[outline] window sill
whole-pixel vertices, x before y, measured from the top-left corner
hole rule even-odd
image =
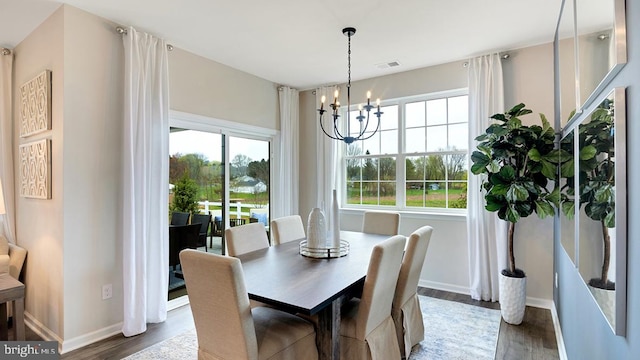
[[[449,221],[466,222],[467,215],[466,212],[457,211],[455,212],[436,212],[432,211],[426,212],[405,210],[389,209],[389,211],[399,212],[401,218],[414,219],[430,219],[444,221]],[[362,208],[354,208],[350,207],[348,208],[341,208],[339,213],[349,215],[362,215],[366,210],[377,211],[384,211],[383,209],[377,208],[368,209]]]

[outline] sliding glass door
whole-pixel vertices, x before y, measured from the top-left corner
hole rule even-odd
[[[169,131],[169,217],[177,220],[170,227],[170,254],[169,299],[181,296],[185,294],[181,273],[176,254],[171,253],[185,247],[224,255],[226,253],[224,232],[226,228],[257,222],[265,225],[265,231],[269,230],[270,174],[270,138],[227,131],[195,125],[183,124],[173,125]],[[211,219],[200,230],[199,241],[185,240],[188,224],[203,223],[203,219]],[[182,213],[184,218],[189,213],[189,220],[179,224],[178,215]]]

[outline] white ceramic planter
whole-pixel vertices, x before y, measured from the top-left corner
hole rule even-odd
[[[615,290],[608,290],[595,287],[588,285],[590,291],[604,314],[606,318],[615,330]]]
[[[313,208],[309,215],[307,225],[307,247],[317,249],[326,247],[327,232],[326,227],[326,221],[324,213],[320,208]]]
[[[502,318],[508,323],[514,325],[519,325],[522,321],[524,316],[526,304],[526,277],[522,278],[517,278],[505,276],[501,274],[499,276],[499,299]]]

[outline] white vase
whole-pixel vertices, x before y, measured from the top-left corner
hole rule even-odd
[[[307,246],[310,248],[324,248],[326,244],[327,233],[326,226],[326,220],[325,216],[323,212],[320,208],[313,208],[308,217],[307,228]]]
[[[332,231],[331,238],[327,239],[327,243],[328,247],[336,249],[340,248],[340,229],[339,210],[339,206],[337,196],[337,192],[334,188],[332,196],[333,196],[332,200],[331,221]]]
[[[514,325],[519,325],[522,321],[525,313],[526,301],[526,277],[520,278],[506,276],[501,273],[499,276],[499,300],[502,318],[508,323]]]
[[[603,289],[589,285],[588,287],[593,296],[609,323],[610,323],[611,327],[615,329],[615,290],[611,290]]]

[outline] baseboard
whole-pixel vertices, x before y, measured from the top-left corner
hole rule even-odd
[[[122,323],[115,324],[105,328],[71,339],[63,341],[59,336],[36,319],[28,312],[25,311],[25,325],[27,326],[39,336],[46,341],[58,341],[58,351],[61,354],[80,348],[122,332]]]
[[[185,295],[168,301],[167,307],[167,311],[170,311],[185,305],[189,304],[189,300],[188,296]]]
[[[422,287],[445,291],[467,295],[471,295],[468,287],[461,286],[425,280],[419,280],[419,286]],[[547,309],[553,309],[553,301],[545,299],[531,297],[527,297],[526,301],[526,305],[529,306]]]
[[[123,322],[118,323],[71,339],[64,341],[61,345],[60,353],[63,354],[80,348],[115,335],[122,333]]]
[[[418,285],[418,286],[428,288],[456,293],[470,295],[469,288],[467,287],[459,286],[446,283],[424,280],[420,279]]]
[[[59,336],[36,319],[29,312],[25,311],[24,316],[25,326],[29,327],[30,329],[45,341],[56,341],[61,344],[62,340]],[[60,345],[58,350],[60,351]]]
[[[528,306],[540,308],[547,309],[551,310],[554,306],[553,304],[553,300],[544,299],[531,297],[527,297],[526,300],[526,305]]]
[[[560,360],[569,360],[567,355],[560,324],[559,318],[555,304],[554,302],[551,308],[551,313],[555,332],[556,336],[557,346]]]

